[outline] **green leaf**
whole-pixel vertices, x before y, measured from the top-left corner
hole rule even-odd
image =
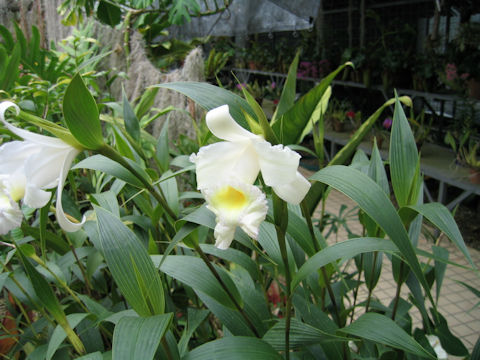
[[[205,305],[221,322],[233,335],[238,336],[255,336],[253,332],[248,325],[245,320],[237,310],[233,310],[229,307],[223,305],[211,297],[206,294],[202,292],[197,292],[197,294],[200,299]]]
[[[385,193],[385,194],[389,195],[390,193],[389,183],[388,179],[382,159],[375,140],[369,165],[368,170],[368,176],[374,180],[382,189]]]
[[[18,77],[20,60],[21,55],[20,44],[16,43],[11,54],[6,63],[5,69],[1,69],[3,74],[0,74],[0,89],[9,91],[14,84]]]
[[[473,261],[466,246],[457,224],[449,210],[443,205],[439,203],[429,203],[425,204],[414,205],[402,208],[399,213],[402,217],[406,216],[413,220],[417,213],[422,215],[448,237],[462,253],[471,265],[473,269],[477,269],[477,267]]]
[[[122,89],[123,103],[123,114],[125,127],[127,132],[134,140],[138,142],[140,138],[140,127],[139,122],[132,107],[131,106],[126,96],[124,89]]]
[[[396,199],[400,207],[408,205],[411,205],[410,194],[414,185],[415,172],[418,161],[418,155],[414,137],[399,100],[398,97],[395,101],[395,108],[394,112],[389,153],[389,161],[392,185]],[[417,203],[416,199],[412,203]]]
[[[121,22],[121,9],[109,1],[100,0],[97,10],[97,16],[100,21],[105,24],[109,25],[113,27]]]
[[[331,96],[332,90],[330,85],[324,93],[315,108],[300,137],[299,144],[303,141],[304,137],[308,135],[312,130],[314,125],[318,122],[323,119],[328,106],[329,100]],[[319,129],[322,133],[320,137],[322,143],[324,136],[324,124],[322,121],[319,125]],[[315,139],[317,136],[316,132],[313,134]]]
[[[15,42],[11,33],[5,26],[1,25],[0,26],[0,34],[2,37],[3,38],[6,49],[6,50],[11,51],[13,48],[15,44]]]
[[[238,250],[230,248],[223,250],[219,249],[213,245],[205,244],[200,244],[201,249],[206,253],[239,265],[249,272],[250,276],[254,279],[258,280],[260,276],[258,269],[255,263],[249,256],[242,252]]]
[[[303,348],[303,347],[314,344],[319,344],[326,341],[339,340],[347,341],[348,339],[337,335],[333,335],[316,328],[310,325],[303,323],[296,318],[292,318],[290,326],[290,348],[294,350]],[[283,318],[277,323],[264,335],[263,340],[270,344],[276,350],[280,351],[285,349],[285,320]]]
[[[38,299],[53,317],[57,323],[61,326],[72,344],[78,352],[84,352],[84,346],[69,324],[62,308],[55,294],[50,286],[43,276],[38,272],[27,257],[35,252],[30,245],[26,244],[21,246],[17,247],[17,254],[20,258],[26,273],[32,285]]]
[[[148,112],[152,107],[154,103],[155,98],[159,90],[159,88],[152,88],[148,87],[142,95],[138,103],[135,108],[135,114],[138,119],[140,119],[145,115],[148,113]]]
[[[424,358],[434,359],[434,357],[393,321],[389,318],[383,315],[375,313],[366,313],[348,326],[338,330],[340,332],[366,339],[402,350]]]
[[[248,129],[248,124],[242,112],[242,109],[247,112],[250,116],[255,117],[255,113],[244,99],[237,95],[227,90],[207,83],[193,82],[175,82],[171,83],[168,83],[153,85],[155,87],[159,87],[174,90],[183,94],[190,98],[206,110],[210,110],[226,104],[229,105],[229,111],[233,118],[244,128]]]
[[[75,165],[71,169],[78,169],[83,168],[105,172],[106,174],[111,175],[128,183],[138,188],[143,188],[142,182],[123,166],[113,160],[102,155],[97,154],[86,158]]]
[[[18,117],[24,120],[49,132],[66,143],[80,150],[83,150],[83,146],[73,137],[69,130],[59,125],[48,120],[43,119],[27,112],[20,110]]]
[[[248,91],[245,87],[242,87],[242,91],[248,103],[255,113],[257,121],[260,126],[262,132],[265,139],[272,144],[278,144],[278,140],[270,125],[262,108],[255,99]],[[250,128],[251,126],[251,130],[255,132],[251,125],[256,126],[249,121]],[[248,120],[249,116],[247,112],[244,117]]]
[[[185,355],[188,349],[188,344],[191,338],[195,331],[198,327],[205,319],[211,312],[207,310],[197,309],[189,307],[187,310],[187,325],[178,343],[179,352],[181,356]]]
[[[86,355],[76,358],[76,360],[104,360],[104,358],[101,352],[97,351],[97,352],[90,353]]]
[[[67,335],[62,327],[58,325],[53,332],[50,338],[46,355],[46,360],[50,360],[53,356],[61,344],[65,339]],[[69,314],[66,318],[71,328],[75,328],[88,314],[86,313],[77,313],[73,314]]]
[[[396,100],[391,99],[386,102],[369,117],[351,137],[349,142],[340,150],[328,164],[328,166],[345,164],[349,159],[363,139],[368,133],[383,111],[386,107],[391,105]],[[306,197],[306,200],[310,214],[313,214],[322,196],[324,188],[324,185],[319,183],[314,183]],[[399,99],[403,102],[407,102],[408,98],[403,97]]]
[[[307,125],[318,103],[336,75],[351,63],[347,63],[340,66],[334,71],[324,78],[322,80],[319,84],[302,97],[271,126],[283,145],[293,144],[297,144],[299,141],[304,129]]]
[[[368,214],[389,237],[397,247],[416,276],[422,285],[431,302],[434,303],[427,283],[406,230],[392,203],[380,187],[371,179],[368,176],[357,170],[346,166],[330,166],[321,170],[312,176],[311,179],[322,182],[343,193],[358,204],[360,208]]]
[[[167,118],[162,127],[158,140],[156,150],[156,157],[161,171],[163,172],[167,171],[169,167],[170,153],[168,136],[169,118]]]
[[[446,263],[439,261],[435,260],[435,264],[434,269],[435,273],[436,291],[436,297],[437,305],[439,299],[441,288],[447,265]],[[444,260],[448,260],[449,255],[449,251],[441,246],[437,246],[433,245],[432,248],[433,253],[435,256]]]
[[[94,206],[97,217],[100,242],[105,259],[114,279],[120,290],[134,310],[141,316],[148,316],[162,314],[164,311],[165,302],[162,284],[160,277],[146,249],[132,231],[123,224],[121,220],[111,213],[99,207]]]
[[[339,259],[345,258],[346,259],[351,258],[362,253],[374,251],[380,251],[395,252],[399,250],[393,243],[385,239],[377,238],[357,238],[343,241],[330,246],[322,250],[309,259],[304,264],[295,275],[292,281],[292,289],[294,289],[302,280],[322,267]]]
[[[300,53],[298,50],[294,59],[290,65],[286,80],[282,90],[278,105],[272,117],[271,123],[273,124],[280,117],[285,113],[291,108],[292,108],[295,102],[296,92],[296,85],[297,71]]]
[[[115,327],[113,337],[113,359],[118,360],[126,360],[137,359],[148,360],[153,359],[161,340],[170,326],[173,318],[172,312],[167,314],[151,316],[146,318],[130,317],[123,317]]]
[[[199,258],[191,256],[172,256],[167,256],[160,268],[161,271],[181,282],[191,287],[195,290],[206,294],[214,299],[223,305],[236,310],[234,303],[204,262]],[[217,265],[213,265],[219,274],[222,280],[225,284],[238,303],[242,306],[242,299],[235,285],[227,272]]]
[[[63,112],[66,124],[72,134],[79,143],[87,149],[96,150],[102,147],[104,143],[97,105],[93,97],[87,88],[79,74],[76,74],[71,81],[66,90],[63,102]]]
[[[247,359],[252,360],[281,360],[282,358],[270,345],[260,339],[250,337],[230,336],[204,344],[194,349],[181,360],[222,360],[226,359],[233,360],[243,360]]]

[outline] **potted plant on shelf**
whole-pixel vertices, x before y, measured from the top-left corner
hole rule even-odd
[[[352,109],[351,105],[348,101],[332,98],[330,100],[326,115],[326,119],[330,124],[334,131],[339,132],[345,131],[345,125],[347,120],[349,120],[353,123],[355,119],[355,113]]]
[[[464,163],[469,169],[470,174],[469,177],[470,182],[474,184],[480,184],[480,166],[479,149],[480,143],[470,138],[468,146],[464,146],[461,150],[461,152]]]
[[[417,151],[421,152],[420,151],[424,143],[429,137],[432,125],[433,117],[429,117],[429,120],[427,121],[425,116],[425,112],[423,109],[416,117],[414,114],[412,108],[408,120],[411,126],[414,136],[415,142],[417,147]]]
[[[447,64],[447,71],[450,65],[450,79],[447,72],[447,84],[450,85],[453,81],[457,88],[453,87],[454,90],[461,91],[465,93],[469,96],[476,99],[480,99],[480,23],[472,22],[468,22],[460,25],[458,32],[455,38],[448,44],[446,56]]]

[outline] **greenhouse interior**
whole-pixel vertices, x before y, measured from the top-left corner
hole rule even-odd
[[[480,1],[474,0],[0,0],[0,355],[1,359],[54,360],[73,359],[94,360],[209,359],[260,360],[480,359]]]

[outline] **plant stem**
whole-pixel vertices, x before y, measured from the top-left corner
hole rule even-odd
[[[357,281],[358,283],[355,289],[354,290],[354,298],[352,310],[351,315],[350,323],[354,322],[353,321],[356,304],[358,293],[360,285],[362,271],[363,265],[363,260],[364,256],[365,255],[361,254],[360,264],[359,268],[358,279]]]
[[[337,321],[338,326],[341,327],[339,314],[333,290],[330,283],[325,267],[321,267],[321,271],[325,285],[329,294],[330,299],[334,310],[334,315]],[[312,242],[316,253],[321,250],[316,239],[312,221],[308,210],[308,206],[304,199],[301,203],[302,212],[306,220],[309,231],[312,238]],[[322,308],[324,308],[324,300],[322,303]]]
[[[286,360],[290,360],[290,346],[289,342],[290,338],[291,312],[292,303],[291,298],[291,288],[292,276],[290,271],[286,241],[286,230],[288,223],[288,211],[286,202],[282,200],[275,194],[273,194],[273,200],[274,216],[277,238],[285,270],[286,290],[286,294],[287,300],[285,306],[285,356]]]
[[[103,147],[98,150],[99,153],[117,162],[123,166],[142,182],[146,190],[148,190],[161,205],[173,220],[177,220],[177,216],[169,206],[162,195],[158,193],[152,185],[141,175],[119,154],[112,148],[108,145],[104,145]]]
[[[285,355],[287,360],[289,360],[289,342],[290,334],[291,312],[291,275],[289,266],[288,255],[287,251],[286,244],[285,232],[281,228],[277,227],[277,237],[280,248],[281,254],[285,269],[286,287],[286,293],[287,301],[285,307]]]
[[[370,284],[369,289],[366,306],[365,308],[365,312],[368,312],[372,294],[373,293],[372,284],[371,282]],[[373,281],[374,268],[375,270],[377,260],[378,252],[374,252],[374,257],[372,266],[371,271],[371,280]]]
[[[201,248],[199,244],[195,243],[194,248],[198,253],[211,272],[217,280],[232,301],[234,305],[245,320],[247,324],[252,331],[256,337],[260,337],[258,332],[254,325],[248,317],[244,310],[237,301],[226,285],[213,265]]]
[[[392,312],[392,320],[395,320],[395,318],[398,306],[400,296],[401,288],[403,283],[402,278],[401,278],[400,278],[398,283],[397,284],[396,294],[395,297],[394,304]],[[399,272],[400,276],[401,277],[402,277],[403,268],[404,266],[404,262],[402,261],[401,260]]]

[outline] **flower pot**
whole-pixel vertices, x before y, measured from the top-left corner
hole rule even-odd
[[[480,100],[480,81],[477,80],[472,78],[473,79],[468,80],[467,83],[468,90],[468,94],[471,98],[478,99]]]
[[[344,122],[342,122],[334,118],[332,124],[334,131],[339,132],[343,132],[344,130]]]
[[[480,184],[480,169],[472,169],[468,170],[470,171],[469,179],[472,184]]]

